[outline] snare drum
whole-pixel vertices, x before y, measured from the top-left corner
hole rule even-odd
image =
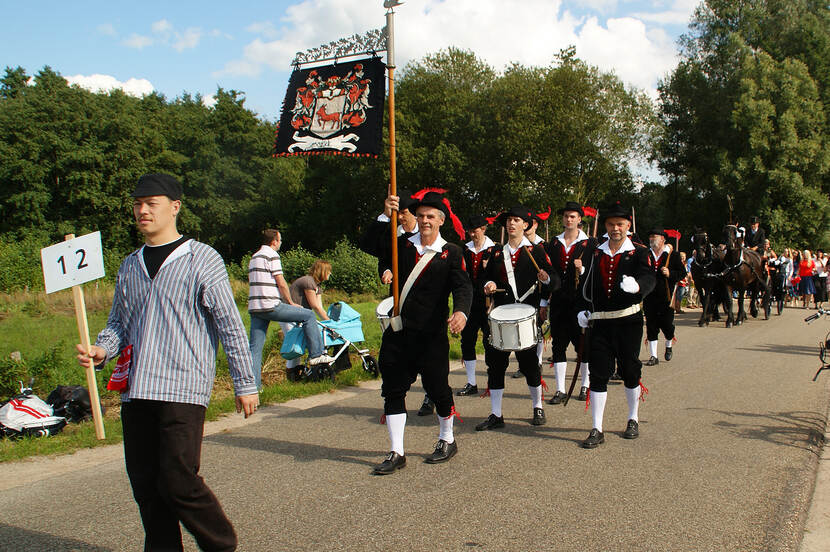
[[[490,332],[490,343],[496,349],[503,351],[516,351],[525,350],[536,346],[540,338],[537,322],[537,310],[528,304],[516,303],[498,306],[491,311],[488,317]]]
[[[394,297],[387,297],[380,302],[376,308],[376,316],[380,324],[383,333],[390,326],[392,317],[392,311],[394,304]]]

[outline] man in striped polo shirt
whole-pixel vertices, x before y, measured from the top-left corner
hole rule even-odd
[[[267,229],[262,232],[263,237],[261,247],[252,257],[249,263],[249,293],[248,308],[251,319],[250,346],[257,386],[261,383],[262,352],[270,321],[301,323],[303,328],[309,353],[309,365],[330,364],[334,359],[323,352],[322,334],[317,324],[314,312],[310,309],[303,308],[292,301],[288,285],[284,278],[278,251],[281,246],[281,233],[274,229]]]
[[[105,328],[99,334],[88,355],[81,345],[77,345],[81,365],[102,364],[121,354],[130,356],[129,387],[122,391],[121,413],[126,468],[145,529],[145,550],[182,550],[180,523],[193,535],[202,550],[227,551],[236,549],[238,537],[216,498],[198,474],[205,413],[215,377],[217,339],[223,343],[236,396],[236,406],[247,418],[257,410],[258,398],[244,326],[234,301],[223,259],[212,247],[180,235],[175,224],[181,205],[181,186],[174,177],[164,174],[142,175],[133,194],[133,211],[138,228],[145,238],[145,245],[126,257],[118,271],[112,308]]]

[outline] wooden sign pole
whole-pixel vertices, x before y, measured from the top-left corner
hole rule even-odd
[[[89,356],[91,349],[91,345],[89,335],[89,330],[84,298],[83,291],[80,284],[72,287],[76,319],[78,327],[80,340],[82,346]],[[97,439],[102,440],[106,438],[104,429],[96,376],[95,371],[93,366],[86,366],[86,376],[96,434]],[[75,234],[69,234],[64,237],[67,241],[75,238]]]

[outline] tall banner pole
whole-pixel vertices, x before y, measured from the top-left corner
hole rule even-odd
[[[389,124],[390,172],[389,195],[397,195],[396,182],[396,143],[395,134],[394,73],[395,68],[394,47],[394,3],[385,1],[384,5],[387,9],[386,16],[387,38],[387,57],[388,91]],[[397,210],[393,210],[391,214],[390,232],[391,236],[392,291],[393,299],[393,316],[397,316],[401,313],[399,304],[397,230],[398,223]]]

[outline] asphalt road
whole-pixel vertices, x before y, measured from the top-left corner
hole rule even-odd
[[[633,442],[622,439],[627,413],[622,385],[611,385],[605,417],[606,443],[594,451],[579,448],[592,422],[584,403],[572,400],[568,407],[546,405],[547,426],[530,426],[531,406],[525,381],[508,378],[504,406],[506,429],[476,433],[473,427],[489,413],[489,399],[462,397],[455,402],[464,422],[455,424],[460,453],[446,465],[423,464],[438,437],[436,419],[414,416],[423,394],[413,387],[406,437],[408,467],[392,476],[370,476],[371,468],[388,450],[387,429],[378,423],[382,405],[377,384],[263,409],[253,419],[243,422],[240,415],[209,425],[202,452],[202,474],[220,499],[240,536],[240,550],[676,550],[798,550],[815,481],[830,399],[830,372],[811,382],[818,365],[817,344],[830,327],[830,319],[807,325],[801,321],[808,311],[787,308],[783,315],[726,330],[722,324],[698,329],[694,310],[678,317],[678,339],[673,360],[643,370],[649,393],[640,410],[641,437]],[[141,550],[143,533],[117,446],[62,457],[0,466],[0,550],[68,551]],[[463,367],[456,360],[450,380],[456,388],[464,384]],[[484,364],[479,361],[479,385],[485,387]],[[196,550],[191,539],[185,549]],[[552,383],[551,369],[543,372]]]

